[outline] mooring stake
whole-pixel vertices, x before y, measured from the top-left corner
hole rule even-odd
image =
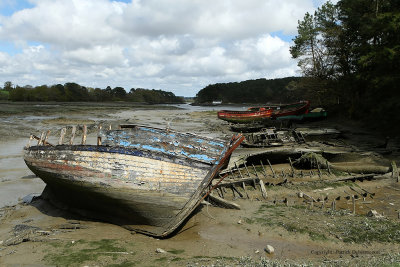
[[[262,168],[264,176],[267,178],[267,174],[263,164],[261,160],[260,161]]]
[[[268,158],[267,161],[273,174],[273,178],[276,178],[276,175],[274,170]]]

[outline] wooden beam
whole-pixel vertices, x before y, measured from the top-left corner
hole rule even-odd
[[[226,200],[212,194],[209,194],[208,197],[210,202],[213,202],[219,206],[221,206],[228,209],[235,209],[240,210],[240,205],[236,204],[236,203],[229,201]]]
[[[66,129],[65,127],[61,129],[60,136],[59,140],[58,145],[62,145],[64,141],[64,138],[66,133]]]
[[[76,130],[76,126],[72,126],[72,131],[70,140],[69,144],[72,145],[73,145],[74,137],[75,139]]]
[[[87,127],[88,126],[84,125],[83,126],[82,140],[81,144],[84,145],[86,144],[87,134]]]

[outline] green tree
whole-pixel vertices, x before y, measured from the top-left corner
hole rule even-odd
[[[3,90],[10,91],[13,89],[13,85],[11,81],[7,81],[4,83],[4,87]]]

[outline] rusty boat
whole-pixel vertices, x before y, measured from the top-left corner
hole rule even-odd
[[[252,123],[261,121],[270,118],[272,114],[273,110],[272,108],[268,107],[251,107],[244,111],[230,110],[224,110],[218,111],[218,118],[232,123]]]
[[[73,145],[75,131],[73,127],[70,141],[64,142],[65,128],[63,128],[57,145],[50,144],[46,133],[39,137],[31,136],[31,140],[38,139],[37,144],[25,147],[24,159],[29,169],[46,183],[47,195],[75,210],[84,211],[87,216],[117,224],[134,231],[157,237],[165,237],[173,233],[198,206],[210,191],[210,183],[228,163],[231,154],[244,138],[240,135],[235,136],[229,141],[225,142],[188,133],[181,133],[169,130],[135,125],[123,125],[117,130],[99,130],[97,138],[97,144],[91,145],[86,144],[86,126],[82,130],[82,142]]]
[[[219,119],[227,121],[231,123],[240,124],[248,124],[263,123],[267,123],[280,117],[294,115],[298,115],[307,114],[310,106],[310,101],[299,101],[299,102],[288,104],[270,104],[269,106],[255,107],[251,107],[244,111],[232,110],[220,110],[217,114]]]

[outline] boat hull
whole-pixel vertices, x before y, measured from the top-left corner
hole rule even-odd
[[[308,113],[308,112],[310,105],[310,101],[302,101],[300,102],[291,104],[283,105],[278,109],[273,111],[271,117],[272,119],[276,119],[280,117],[294,115],[299,115]]]
[[[218,112],[218,118],[232,123],[250,123],[262,121],[271,117],[272,111],[272,109],[266,109],[268,110],[258,111],[240,111],[222,110]]]
[[[279,117],[278,116],[277,120],[287,120],[301,122],[306,122],[322,120],[327,118],[327,111],[323,111],[319,112],[310,112],[306,114],[296,115],[291,115]]]
[[[27,149],[24,158],[28,167],[45,182],[55,198],[73,209],[84,210],[89,216],[121,225],[129,229],[155,236],[166,236],[173,232],[194,209],[199,203],[201,195],[215,174],[216,165],[211,169],[209,164],[193,161],[182,161],[178,158],[170,156],[156,155],[152,157],[134,149],[120,148],[118,154],[109,147],[97,146],[62,146],[53,147],[45,146],[38,146]]]

